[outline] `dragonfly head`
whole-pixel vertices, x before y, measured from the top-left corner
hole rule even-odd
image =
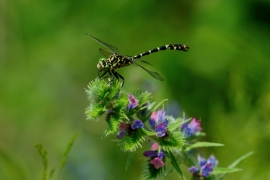
[[[190,48],[188,47],[190,46],[185,45],[184,45],[183,49],[185,50],[182,50],[187,52]]]
[[[107,68],[106,59],[107,58],[102,57],[101,59],[100,57],[98,64],[97,63],[97,68],[100,70]]]

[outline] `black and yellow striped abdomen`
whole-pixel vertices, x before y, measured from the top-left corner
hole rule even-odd
[[[137,55],[133,56],[134,59],[141,58],[143,56],[148,55],[152,53],[157,52],[161,50],[165,50],[170,49],[168,50],[173,50],[188,51],[189,49],[189,47],[187,45],[183,44],[168,44],[170,45],[165,45],[155,48],[151,50],[146,51]]]

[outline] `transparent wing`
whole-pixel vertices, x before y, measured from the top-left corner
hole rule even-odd
[[[148,62],[141,59],[135,59],[136,62],[140,62],[145,63],[149,65],[150,65],[154,66],[152,64]]]
[[[153,77],[158,80],[163,81],[165,80],[156,72],[152,71],[148,69],[133,61],[134,63],[135,64],[139,66],[147,72]]]
[[[96,41],[107,48],[109,50],[114,53],[120,54],[119,53],[118,47],[117,49],[115,46],[114,46],[106,43],[90,35],[86,33],[85,34],[89,36]]]
[[[109,52],[100,48],[99,49],[100,53],[104,55],[105,57],[109,57],[114,53],[110,52]]]

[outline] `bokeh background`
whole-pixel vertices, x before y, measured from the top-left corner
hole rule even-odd
[[[225,147],[200,149],[200,153],[206,157],[213,153],[219,160],[219,167],[225,167],[241,156],[251,151],[256,153],[238,166],[242,171],[229,175],[227,179],[247,180],[252,179],[268,179],[270,175],[269,153],[270,149],[270,78],[269,74],[270,62],[270,2],[261,0],[218,0],[196,1],[182,0],[160,1],[155,0],[141,1],[107,1],[103,0],[79,1],[58,0],[36,1],[31,0],[17,1],[0,0],[0,180],[14,179],[31,180],[41,179],[42,173],[41,159],[33,145],[38,141],[48,150],[49,168],[56,168],[54,180],[58,178],[58,167],[65,149],[72,136],[78,131],[78,137],[70,152],[66,166],[62,172],[60,179],[70,180],[141,179],[144,159],[142,153],[147,147],[136,152],[129,169],[125,170],[126,160],[129,154],[121,152],[114,141],[115,137],[101,138],[107,125],[102,118],[97,122],[87,121],[84,112],[89,103],[86,97],[85,90],[89,82],[97,77],[96,65],[101,55],[98,50],[101,46],[83,33],[86,32],[108,43],[117,46],[123,55],[133,55],[160,45],[171,43],[187,43],[191,48],[189,52],[166,51],[153,54],[143,59],[155,65],[152,69],[158,72],[166,79],[160,83],[138,67],[132,66],[118,70],[125,78],[125,90],[130,93],[139,88],[153,93],[153,100],[158,101],[168,98],[165,108],[172,114],[181,116],[184,111],[187,117],[193,116],[202,120],[202,126],[207,135],[203,140],[225,144]],[[175,173],[167,179],[180,179]]]

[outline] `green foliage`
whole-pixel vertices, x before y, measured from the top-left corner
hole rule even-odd
[[[211,174],[215,175],[220,174],[225,174],[235,172],[243,170],[241,169],[235,168],[231,168],[227,167],[229,168],[223,168],[217,167],[215,168],[214,169],[214,170]]]
[[[114,112],[108,112],[106,115],[105,119],[108,125],[108,126],[104,134],[106,136],[117,132],[118,131],[118,127],[121,121],[121,117],[122,118],[120,113]]]
[[[71,148],[73,145],[78,135],[78,133],[76,133],[71,139],[68,144],[63,155],[62,160],[60,166],[60,170],[59,177],[62,171],[64,166],[65,166],[67,159],[68,155],[70,152]]]
[[[108,127],[104,134],[106,135],[106,136],[110,134],[115,133],[118,131],[118,127],[122,119],[126,117],[124,113],[124,110],[125,112],[128,101],[127,94],[121,90],[121,84],[118,80],[114,80],[110,82],[103,81],[105,80],[96,79],[90,83],[87,90],[86,91],[88,98],[90,101],[90,105],[86,110],[86,114],[88,119],[96,119],[102,115],[103,113],[107,112],[106,116],[106,120],[108,124]]]
[[[54,169],[51,170],[49,174],[49,177],[47,177],[48,175],[47,168],[48,170],[48,165],[47,150],[43,149],[43,147],[40,143],[36,143],[34,146],[36,147],[41,158],[42,158],[43,170],[42,180],[44,180],[51,179],[54,173]]]
[[[120,114],[123,113],[123,110],[126,106],[128,102],[126,93],[122,92],[121,89],[121,84],[120,82],[115,80],[109,83],[103,80],[97,79],[90,83],[87,90],[86,91],[88,98],[90,101],[90,105],[86,110],[87,118],[91,120],[97,119],[100,116],[107,111],[112,112],[116,114]],[[113,116],[111,117],[115,117],[117,116]]]
[[[253,152],[250,152],[242,156],[236,160],[230,165],[225,170],[227,169],[228,171],[223,173],[219,178],[220,180],[224,179],[224,177],[228,174],[226,173],[230,173],[230,171],[234,172],[239,170],[241,169],[234,168],[234,167],[247,158],[253,154],[255,152],[251,151]],[[216,169],[215,170],[216,172]],[[234,170],[236,171],[233,171]]]
[[[42,158],[43,170],[42,180],[47,180],[52,179],[53,175],[54,175],[55,169],[51,169],[50,173],[49,171],[49,177],[48,175],[47,168],[48,170],[48,165],[47,150],[43,149],[43,147],[40,143],[36,143],[34,146],[36,147],[41,158]],[[59,174],[58,178],[59,180],[62,171],[66,162],[68,155],[70,152],[71,148],[77,137],[77,132],[71,139],[68,144],[63,155],[61,163],[59,169]]]

